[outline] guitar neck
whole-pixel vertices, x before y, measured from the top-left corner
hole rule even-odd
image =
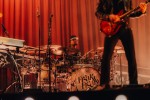
[[[140,7],[139,6],[127,12],[120,16],[120,19],[122,19],[127,16],[131,14],[133,12],[139,9]],[[146,3],[150,2],[150,0],[149,0],[144,3],[148,4]]]
[[[131,14],[133,12],[139,9],[140,7],[138,5],[138,7],[127,12],[120,16],[120,19],[122,19],[127,16]]]

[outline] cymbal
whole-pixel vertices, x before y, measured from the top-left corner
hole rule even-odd
[[[115,46],[114,50],[115,48],[115,50],[122,49],[122,47],[120,46]],[[103,47],[98,47],[97,50],[103,50],[105,48]]]
[[[58,56],[63,55],[64,50],[63,49],[61,45],[50,45],[50,47],[52,54],[57,55]],[[49,46],[45,45],[41,47],[43,50],[47,50],[47,47]]]
[[[123,48],[120,46],[115,46],[115,48],[113,49],[118,50]]]
[[[97,50],[93,51],[89,52],[93,54],[101,53]]]
[[[50,45],[50,49],[59,49],[63,46],[60,45]],[[43,49],[46,50],[48,46],[49,45],[45,45],[40,47]]]
[[[4,14],[0,13],[0,18],[4,16],[2,15]]]
[[[91,51],[90,53],[95,54],[95,51]]]
[[[103,50],[105,48],[103,47],[98,47],[97,50]]]
[[[59,48],[63,46],[60,45],[50,45],[50,48]]]
[[[40,51],[46,52],[46,50],[42,48],[38,49],[40,48],[35,48],[36,53],[37,52],[39,51],[42,52]]]
[[[43,55],[43,57],[46,53],[46,51],[42,49],[39,51],[39,48],[27,48],[23,47],[25,48],[20,48],[20,50],[19,51],[23,53],[25,53],[29,55],[36,56],[40,54],[41,55]],[[40,52],[41,53],[39,53],[39,52]]]
[[[23,47],[22,49],[21,47],[19,51],[23,53],[26,53],[27,51],[31,51],[35,52],[35,49],[33,48],[27,48]]]
[[[126,52],[123,50],[117,50],[116,53],[120,54],[124,54]]]
[[[24,53],[27,51],[35,51],[36,48],[34,47],[29,46],[25,45],[23,47],[18,50]]]
[[[54,55],[58,55],[59,56],[63,55],[63,51],[61,50],[53,49],[52,52]]]

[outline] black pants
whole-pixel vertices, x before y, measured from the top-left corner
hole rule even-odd
[[[129,79],[129,84],[138,84],[137,79],[137,66],[136,62],[135,53],[134,43],[132,31],[130,28],[126,27],[122,27],[118,32],[119,33],[117,33],[111,37],[105,37],[104,46],[104,50],[102,58],[101,69],[101,77],[100,81],[101,85],[105,84],[109,84],[110,78],[110,61],[112,57],[114,49],[115,46],[119,39],[120,39],[124,47],[125,52],[128,63],[128,67]]]

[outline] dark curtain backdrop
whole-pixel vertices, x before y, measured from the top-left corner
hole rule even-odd
[[[0,23],[4,25],[9,33],[10,37],[13,38],[18,39],[22,39],[26,41],[26,45],[35,47],[41,45],[39,46],[47,45],[48,43],[48,33],[50,33],[50,38],[52,46],[53,45],[60,45],[64,47],[68,46],[69,38],[72,35],[77,35],[79,38],[79,47],[82,52],[82,54],[84,54],[93,49],[95,49],[101,46],[103,46],[104,34],[99,31],[99,24],[100,22],[95,16],[96,7],[99,0],[0,0],[0,12],[4,15],[2,16],[4,17],[0,18]],[[138,67],[142,67],[146,69],[150,69],[150,10],[148,5],[148,9],[146,15],[142,16],[140,17],[142,18],[135,19],[137,18],[131,19],[131,26],[133,30],[134,34],[135,42],[136,55],[138,66]],[[146,0],[132,0],[133,2],[133,8],[138,6],[139,2],[143,2]],[[48,28],[48,24],[50,21],[50,16],[53,15],[52,19],[51,28]],[[0,26],[0,36],[5,36],[2,31],[2,29]],[[120,41],[117,45],[121,45]]]

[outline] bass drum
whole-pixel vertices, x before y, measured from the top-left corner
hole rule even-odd
[[[100,75],[94,67],[82,67],[82,68],[77,70],[71,74],[72,75],[68,77],[67,82],[68,85],[67,86],[68,91],[86,91],[95,90],[97,87],[98,86],[100,85]]]

